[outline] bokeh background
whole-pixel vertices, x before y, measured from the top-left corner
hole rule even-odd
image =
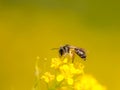
[[[87,49],[87,60],[88,61],[84,62],[85,66],[85,72],[93,75],[100,83],[104,85],[110,90],[120,90],[120,50],[120,5],[118,0],[61,0],[0,0],[0,90],[31,90],[34,84],[34,79],[35,77],[34,72],[34,68],[37,55],[40,57],[40,61],[41,69],[44,64],[44,58],[47,58],[48,61],[45,63],[50,63],[50,58],[59,56],[57,50],[52,51],[51,48],[58,47],[67,43]]]

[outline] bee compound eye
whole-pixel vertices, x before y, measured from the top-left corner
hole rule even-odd
[[[60,48],[59,51],[60,56],[62,56],[64,53],[64,49],[62,48]]]

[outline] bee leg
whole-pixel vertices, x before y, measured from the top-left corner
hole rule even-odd
[[[72,59],[72,63],[74,63],[75,56],[76,55],[72,54],[71,59]]]
[[[74,63],[74,59],[72,59],[72,63]]]

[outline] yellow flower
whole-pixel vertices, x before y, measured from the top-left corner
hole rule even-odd
[[[62,63],[60,59],[61,58],[52,58],[51,67],[56,69],[57,68],[58,68],[61,63]]]
[[[75,75],[78,74],[82,74],[83,73],[83,69],[79,68],[75,68],[74,65],[74,64],[69,64],[70,72]]]
[[[60,82],[65,79],[66,79],[66,80],[68,84],[68,85],[72,85],[73,83],[73,79],[68,77],[69,78],[66,78],[62,75],[58,75],[56,78],[57,81]]]
[[[77,90],[106,90],[106,88],[98,83],[97,80],[92,77],[93,76],[87,75],[83,75],[81,79],[80,77],[80,80],[74,84],[74,89]]]
[[[59,74],[56,78],[58,82],[62,81],[64,78],[64,76],[60,74],[60,76]]]
[[[95,78],[90,75],[88,75],[84,74],[84,65],[80,63],[76,62],[73,63],[69,62],[71,60],[68,58],[52,58],[51,66],[52,70],[55,70],[51,73],[55,73],[53,75],[49,72],[44,73],[44,75],[40,78],[42,79],[47,83],[48,89],[49,90],[106,90],[106,88],[100,84],[99,84]],[[38,66],[36,64],[36,75],[39,75],[38,69],[39,70]]]
[[[43,78],[45,82],[48,83],[53,80],[54,80],[55,76],[51,74],[48,72],[46,72],[41,78],[42,80]]]
[[[67,57],[66,59],[65,57],[63,60],[63,63],[67,63],[68,61]]]
[[[65,78],[70,77],[71,77],[71,74],[69,66],[66,64],[63,65],[59,67],[60,71],[60,72]]]
[[[83,69],[79,69],[78,67],[78,69],[74,67],[74,64],[64,64],[59,67],[60,71],[60,73],[61,73],[66,77],[72,77],[76,75],[81,74],[83,73]]]
[[[52,58],[51,67],[56,69],[60,67],[59,66],[68,62],[68,59],[66,58],[62,59],[58,58]]]
[[[59,79],[57,78],[57,81],[61,81],[64,79],[67,81],[68,85],[72,85],[74,81],[73,78],[76,74],[80,74],[81,73],[81,70],[75,68],[73,64],[63,64],[63,65],[61,65],[59,68],[60,69],[60,75],[56,76],[59,77]],[[60,77],[62,77],[60,78]],[[61,79],[62,78],[62,79]]]
[[[73,83],[74,82],[72,78],[67,78],[67,81],[68,85],[72,85]]]

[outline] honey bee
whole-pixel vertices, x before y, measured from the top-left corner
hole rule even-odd
[[[80,57],[85,61],[86,59],[86,51],[85,53],[84,49],[76,47],[77,46],[72,46],[67,44],[65,45],[60,47],[59,49],[59,53],[60,57],[68,55],[70,55],[71,59],[72,57],[72,62],[74,62],[74,55],[76,54]]]

